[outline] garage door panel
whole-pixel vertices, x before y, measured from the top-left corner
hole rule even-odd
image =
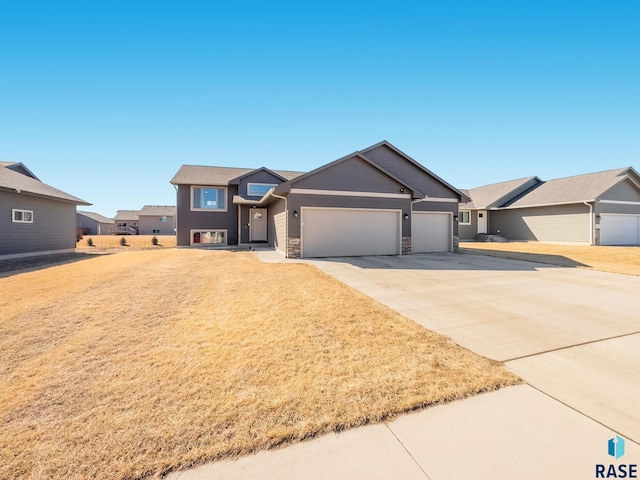
[[[608,214],[602,214],[600,222],[600,245],[640,245],[640,215]]]
[[[432,213],[414,212],[412,215],[412,253],[444,252],[451,251],[451,247],[452,235],[451,231],[452,227],[452,215],[448,213]]]
[[[383,255],[395,255],[400,253],[400,212],[395,210],[314,208],[302,208],[302,255],[307,258],[312,257],[345,256]]]

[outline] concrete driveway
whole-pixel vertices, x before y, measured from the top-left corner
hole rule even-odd
[[[467,478],[475,480],[561,478],[606,478],[597,475],[598,469],[634,464],[640,463],[640,278],[468,254],[425,254],[399,257],[338,258],[308,261],[331,275],[428,328],[448,336],[474,352],[502,361],[529,383],[408,414],[394,420],[325,436],[280,450],[261,452],[234,460],[225,460],[169,475],[170,480],[249,479],[349,479],[353,478],[439,480]],[[616,435],[626,438],[626,455],[615,459],[608,454],[608,441]],[[293,262],[272,251],[255,252],[265,262]]]
[[[471,254],[421,254],[395,257],[361,257],[315,260],[309,262],[338,279],[432,330],[452,338],[459,344],[477,353],[506,363],[507,367],[525,379],[530,385],[634,441],[640,442],[640,313],[640,277],[608,273]]]

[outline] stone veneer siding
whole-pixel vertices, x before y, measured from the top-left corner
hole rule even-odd
[[[457,236],[453,236],[453,250],[454,252],[459,250],[459,237]]]
[[[402,255],[407,255],[411,254],[412,250],[411,237],[402,237]]]
[[[287,242],[287,258],[301,258],[301,243],[299,237],[288,237]]]

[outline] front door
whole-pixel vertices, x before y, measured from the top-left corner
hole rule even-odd
[[[487,212],[485,211],[478,211],[477,214],[477,233],[480,234],[486,234],[487,232]]]
[[[249,224],[250,228],[250,241],[252,242],[267,241],[267,209],[255,208],[249,209],[250,216],[250,220]]]

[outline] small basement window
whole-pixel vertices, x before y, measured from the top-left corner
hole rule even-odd
[[[33,211],[26,210],[12,209],[12,222],[17,223],[33,223]]]
[[[459,213],[459,224],[462,225],[470,225],[471,223],[471,218],[470,211],[468,210],[461,210]]]

